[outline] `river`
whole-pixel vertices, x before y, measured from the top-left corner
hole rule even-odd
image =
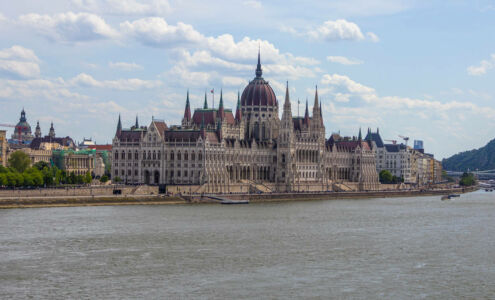
[[[188,299],[192,298],[211,299],[265,298],[274,299],[299,298],[364,298],[368,299],[437,298],[495,298],[495,194],[480,191],[442,202],[439,197],[422,197],[263,203],[244,205],[184,205],[72,207],[0,210],[0,299],[65,299],[69,298],[116,299]]]

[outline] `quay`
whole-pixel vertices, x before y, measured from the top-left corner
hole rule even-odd
[[[475,191],[478,187],[423,190],[372,191],[362,192],[357,191],[347,192],[316,192],[294,193],[255,193],[221,194],[183,195],[159,194],[149,187],[132,187],[122,186],[119,193],[114,195],[115,187],[93,189],[88,187],[65,189],[65,195],[58,189],[40,189],[35,191],[25,190],[0,190],[0,209],[17,208],[80,206],[130,205],[201,204],[213,204],[217,203],[232,204],[268,202],[301,201],[347,199],[366,199],[370,198],[399,197],[428,196],[465,193]]]

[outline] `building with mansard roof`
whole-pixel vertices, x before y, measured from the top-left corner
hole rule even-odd
[[[181,125],[169,126],[162,120],[153,119],[148,127],[139,127],[138,123],[126,130],[122,126],[120,115],[112,147],[112,175],[130,184],[162,184],[171,187],[187,186],[189,192],[240,192],[244,191],[267,192],[348,190],[372,190],[378,188],[378,176],[375,163],[375,145],[374,141],[362,139],[360,131],[358,137],[346,138],[333,134],[327,141],[317,88],[311,116],[307,101],[304,117],[293,117],[288,85],[286,89],[281,120],[279,116],[279,102],[268,81],[263,78],[259,53],[258,62],[254,78],[238,97],[235,111],[225,108],[222,91],[218,107],[209,107],[206,95],[203,107],[196,109],[192,114],[188,91]]]

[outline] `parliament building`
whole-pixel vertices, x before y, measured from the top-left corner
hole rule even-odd
[[[262,76],[262,70],[259,54],[255,77],[238,97],[235,112],[225,107],[222,92],[218,107],[209,107],[205,96],[204,106],[191,112],[189,93],[187,93],[184,114],[181,125],[169,126],[162,120],[153,119],[150,125],[140,127],[137,118],[134,126],[128,129],[122,128],[120,115],[112,149],[112,178],[118,177],[124,182],[130,184],[148,184],[165,185],[178,191],[198,193],[207,192],[276,192],[364,190],[376,190],[379,185],[375,159],[376,145],[372,139],[363,139],[360,130],[357,137],[342,137],[338,134],[332,134],[327,140],[317,88],[315,92],[312,114],[310,115],[307,101],[304,117],[293,117],[288,85],[282,107],[282,117],[279,119],[279,102],[271,86]]]

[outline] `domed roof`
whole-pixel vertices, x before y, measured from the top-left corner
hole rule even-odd
[[[263,79],[262,75],[262,71],[260,61],[260,55],[258,52],[258,62],[256,72],[256,76],[248,85],[244,90],[241,97],[241,106],[255,106],[259,105],[266,106],[277,106],[277,102],[275,94],[268,82]]]
[[[16,132],[18,132],[19,129],[21,129],[21,132],[31,132],[31,127],[26,118],[24,108],[21,112],[21,116],[19,121],[16,126],[15,131]]]

